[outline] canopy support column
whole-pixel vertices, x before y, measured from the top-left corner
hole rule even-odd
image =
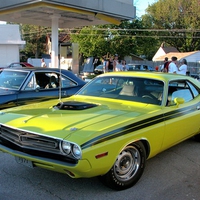
[[[59,28],[58,25],[59,20],[60,16],[61,15],[53,15],[51,16],[52,20],[52,28],[51,26],[52,31],[51,44],[52,45],[51,50],[52,48],[51,57],[51,65],[53,68],[57,68],[60,67],[58,61],[59,60],[58,55],[58,28]]]

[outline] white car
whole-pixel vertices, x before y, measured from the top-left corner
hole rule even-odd
[[[129,70],[130,71],[154,71],[153,67],[141,64],[128,64]]]

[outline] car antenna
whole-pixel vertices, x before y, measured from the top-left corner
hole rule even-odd
[[[60,76],[59,81],[59,101],[62,102],[62,90],[61,92],[62,85],[62,76],[61,69],[60,58],[60,54],[58,54],[58,59],[59,63],[58,61],[59,67],[59,72]],[[60,46],[60,50],[61,50],[61,44]],[[61,52],[62,51],[60,51],[60,52]]]

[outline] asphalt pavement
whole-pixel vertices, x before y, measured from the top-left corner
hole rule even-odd
[[[16,163],[15,159],[11,156],[4,153],[0,153],[0,200],[114,200],[192,200],[200,200],[200,143],[190,139],[161,153],[153,158],[147,161],[146,167],[143,176],[136,185],[129,189],[122,191],[115,191],[106,187],[99,182],[98,178],[82,179],[73,179],[64,174],[62,174],[38,168],[32,169]]]

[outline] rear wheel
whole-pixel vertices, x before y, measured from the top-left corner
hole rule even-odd
[[[195,134],[194,139],[198,142],[200,142],[200,133],[196,135]]]
[[[142,175],[145,167],[146,159],[146,154],[144,146],[141,142],[137,142],[129,145],[124,148],[118,156],[113,166],[109,171],[108,173],[100,177],[100,180],[107,186],[113,189],[117,190],[121,190],[126,189],[133,186],[140,178]]]

